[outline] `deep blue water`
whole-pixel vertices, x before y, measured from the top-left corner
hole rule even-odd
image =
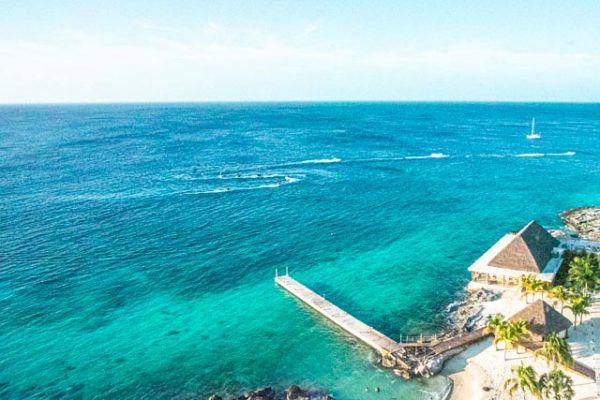
[[[600,202],[600,104],[356,103],[285,103],[277,104],[227,104],[0,106],[0,398],[135,399],[197,398],[214,392],[233,393],[265,385],[280,387],[294,383],[331,390],[339,399],[399,398],[424,400],[444,388],[445,378],[407,383],[372,365],[371,352],[306,309],[272,284],[273,269],[288,266],[295,277],[386,334],[436,332],[443,323],[441,313],[468,281],[467,266],[501,235],[534,219],[549,227],[561,227],[558,213],[567,208]],[[525,140],[533,116],[543,139],[536,141]],[[379,395],[362,389],[378,385],[383,389]]]

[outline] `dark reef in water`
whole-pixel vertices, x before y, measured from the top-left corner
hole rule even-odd
[[[269,387],[246,393],[236,398],[230,398],[230,400],[334,400],[333,396],[321,391],[310,391],[301,389],[299,386],[293,385],[284,391],[278,392]],[[223,400],[225,399],[217,395],[211,395],[208,400]]]

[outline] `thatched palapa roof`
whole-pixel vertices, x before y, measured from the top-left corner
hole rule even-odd
[[[554,332],[558,333],[564,331],[573,325],[568,319],[557,311],[550,305],[543,300],[539,299],[522,310],[518,312],[508,319],[512,321],[521,320],[527,321],[528,329],[535,335],[543,337],[550,333]]]
[[[535,221],[532,221],[518,232],[513,238],[489,263],[490,266],[533,273],[541,273],[552,256],[552,250],[560,243]]]

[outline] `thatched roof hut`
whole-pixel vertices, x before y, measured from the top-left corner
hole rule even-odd
[[[474,283],[509,285],[518,285],[521,276],[533,274],[539,279],[551,282],[554,278],[562,260],[560,253],[560,242],[549,233],[535,221],[531,221],[524,227],[520,231],[506,234],[471,265],[468,269],[471,273],[471,278]]]
[[[544,337],[553,332],[558,333],[566,332],[572,325],[569,319],[568,319],[543,300],[539,299],[522,310],[518,312],[508,319],[512,321],[521,320],[525,320],[532,335],[535,340],[543,340]]]
[[[509,269],[531,273],[541,273],[548,262],[552,257],[553,248],[558,246],[560,243],[535,221],[531,221],[515,235],[511,241],[489,262],[489,266],[500,268]]]

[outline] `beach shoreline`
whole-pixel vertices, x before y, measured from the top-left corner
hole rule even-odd
[[[533,365],[538,374],[546,372],[550,369],[542,359],[535,359],[532,353],[513,350],[507,352],[508,359],[504,361],[504,350],[496,350],[492,344],[492,339],[488,338],[483,341],[468,347],[463,352],[448,360],[444,367],[443,374],[453,381],[452,390],[447,399],[454,400],[473,399],[478,400],[509,399],[503,391],[503,383],[511,374],[510,367],[523,362]],[[597,343],[600,338],[597,330],[593,329],[600,313],[600,295],[596,294],[593,298],[593,302],[590,315],[585,316],[581,325],[570,331],[568,340],[576,360],[594,369],[595,363],[594,354],[589,344],[593,338]],[[527,305],[525,300],[521,299],[521,295],[518,287],[510,287],[504,289],[498,299],[480,303],[481,308],[482,322],[489,316],[500,313],[508,317]],[[574,380],[575,393],[574,400],[582,400],[595,399],[596,391],[594,382],[590,379],[570,370],[563,371]],[[481,285],[471,282],[468,287],[469,290],[479,289]],[[565,316],[572,320],[572,315],[569,310],[565,310]]]

